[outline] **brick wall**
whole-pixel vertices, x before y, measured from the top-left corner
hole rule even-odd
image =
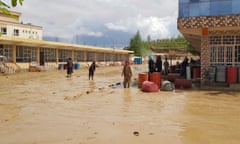
[[[215,28],[226,27],[236,27],[240,26],[240,15],[228,15],[226,16],[210,16],[198,17],[180,18],[178,20],[178,27],[179,29],[186,28],[201,28],[206,27],[211,28],[211,27]]]
[[[202,37],[201,40],[201,82],[203,82],[202,79],[203,81],[205,70],[206,72],[206,68],[210,66],[210,54],[209,43],[208,36],[204,36],[206,37]]]

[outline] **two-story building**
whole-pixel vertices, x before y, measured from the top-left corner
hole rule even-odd
[[[179,0],[179,5],[178,28],[179,30],[190,43],[197,49],[201,52],[201,77],[202,79],[206,77],[207,71],[209,74],[210,68],[212,73],[216,72],[213,76],[216,82],[220,82],[235,83],[239,82],[238,77],[238,72],[239,72],[238,68],[240,64],[240,10],[239,8],[240,4],[240,0]]]
[[[1,30],[0,43],[0,55],[5,56],[8,62],[11,62],[17,65],[18,67],[26,69],[29,65],[29,63],[34,62],[38,63],[40,65],[49,65],[57,67],[61,63],[65,63],[70,56],[76,63],[85,63],[95,61],[100,63],[119,62],[129,60],[131,55],[133,54],[133,51],[130,51],[113,48],[105,48],[93,46],[82,45],[66,43],[49,41],[42,40],[42,36],[43,34],[41,26],[36,26],[29,23],[25,24],[20,21],[21,13],[15,12],[11,12],[11,15],[0,12],[0,26]]]

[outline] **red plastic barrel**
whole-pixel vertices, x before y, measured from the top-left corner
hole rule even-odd
[[[183,89],[191,88],[192,87],[192,83],[191,80],[181,79],[176,79],[174,85],[175,83],[175,88],[185,88]]]
[[[232,84],[237,83],[237,74],[238,76],[237,71],[237,67],[227,67],[227,83]]]
[[[193,78],[200,78],[200,68],[194,68],[193,71]]]
[[[176,73],[169,73],[167,76],[167,80],[173,82],[175,82],[176,79],[180,79],[181,75],[180,77],[180,74]]]
[[[139,73],[138,76],[138,88],[142,88],[142,84],[144,81],[148,81],[148,73]]]
[[[174,84],[175,84],[175,88],[181,88],[182,84],[181,86],[181,79],[175,79]]]
[[[149,80],[153,82],[158,85],[159,89],[161,86],[161,73],[159,72],[152,72],[154,73],[150,73],[150,77]]]
[[[64,64],[64,69],[67,69],[67,64]]]

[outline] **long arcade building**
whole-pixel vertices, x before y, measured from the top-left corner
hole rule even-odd
[[[240,8],[239,10],[240,0],[179,0],[179,5],[178,28],[179,30],[190,43],[197,49],[201,52],[201,79],[204,78],[207,70],[212,67],[216,67],[216,74],[212,76],[215,77],[215,82],[221,82],[236,83],[239,76],[235,75],[240,64]],[[228,78],[233,79],[228,81]]]
[[[17,12],[11,11],[11,15],[4,13],[0,11],[0,26],[1,30],[0,43],[0,56],[5,56],[8,62],[11,62],[15,64],[20,68],[28,68],[30,62],[36,62],[41,65],[53,65],[58,66],[59,63],[65,62],[70,57],[76,62],[80,63],[83,62],[97,61],[98,62],[116,62],[129,60],[134,51],[130,51],[112,48],[105,48],[93,46],[80,45],[67,43],[47,41],[42,40],[42,27],[40,26],[33,25],[30,23],[26,23],[20,22],[21,13]]]
[[[27,68],[29,64],[34,61],[41,65],[50,64],[55,64],[55,65],[59,63],[64,62],[70,57],[76,62],[88,62],[92,61],[103,62],[116,62],[128,60],[132,53],[134,52],[130,51],[110,48],[104,48],[89,46],[73,44],[64,43],[39,40],[31,39],[25,39],[12,37],[8,37],[0,36],[0,55],[6,56],[9,62],[17,63],[21,68]]]

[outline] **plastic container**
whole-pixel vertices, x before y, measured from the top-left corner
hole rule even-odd
[[[150,73],[150,78],[148,79],[158,85],[159,88],[161,88],[161,73],[159,72],[152,72],[154,73]]]
[[[81,64],[77,63],[75,65],[74,63],[74,67],[76,70],[80,69],[80,65]]]
[[[238,83],[237,82],[238,79],[237,78],[238,73],[237,75],[237,67],[228,67],[226,68],[227,74],[227,83],[232,84]]]
[[[144,81],[148,81],[149,75],[148,77],[148,73],[139,73],[138,76],[138,88],[142,88],[142,85]]]

